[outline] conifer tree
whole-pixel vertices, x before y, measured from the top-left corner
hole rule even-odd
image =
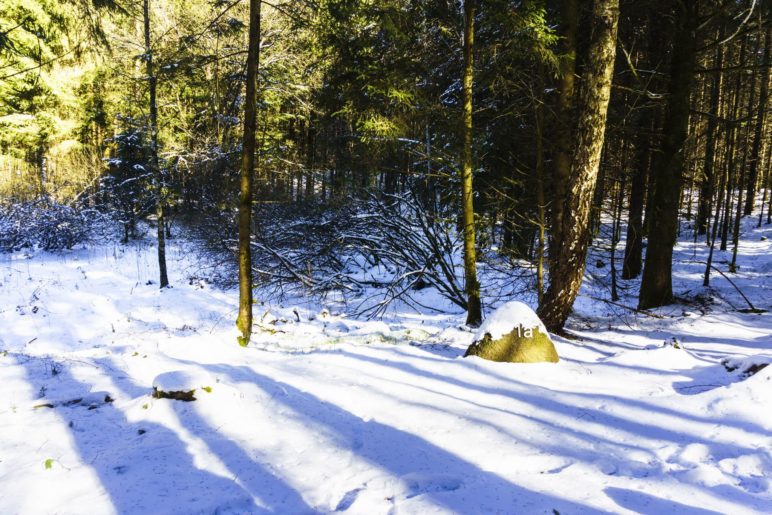
[[[562,330],[581,285],[590,235],[589,230],[591,203],[596,184],[604,136],[615,56],[619,9],[619,0],[594,0],[592,12],[592,34],[585,71],[580,83],[576,101],[577,125],[573,140],[573,156],[561,222],[561,240],[550,271],[550,282],[539,310],[539,314],[548,329],[554,331]]]

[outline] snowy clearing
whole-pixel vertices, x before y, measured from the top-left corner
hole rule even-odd
[[[738,294],[721,277],[713,277],[715,303],[701,312],[698,306],[676,305],[661,309],[658,320],[581,297],[570,326],[580,340],[553,337],[561,360],[558,364],[513,365],[460,357],[475,335],[462,327],[463,316],[391,311],[380,321],[349,320],[335,304],[293,303],[256,306],[257,333],[250,348],[238,348],[234,324],[237,296],[196,279],[185,243],[177,239],[168,249],[173,287],[159,292],[154,248],[146,244],[97,246],[58,254],[35,252],[0,255],[0,464],[0,512],[5,513],[530,513],[764,513],[772,507],[772,367],[759,367],[772,359],[771,314],[742,314],[726,305],[744,306]],[[771,309],[771,282],[770,229],[748,229],[753,234],[741,243],[740,272],[731,277],[760,308]],[[678,295],[698,286],[702,247],[683,242],[677,249]],[[196,402],[151,398],[153,386],[195,389]],[[589,272],[584,292],[598,297],[602,288]]]

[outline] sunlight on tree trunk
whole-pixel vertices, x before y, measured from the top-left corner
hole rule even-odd
[[[464,62],[463,85],[463,144],[462,167],[462,200],[464,243],[464,254],[465,288],[467,296],[467,325],[478,326],[482,320],[480,293],[480,286],[477,278],[476,261],[473,182],[473,154],[472,150],[473,138],[473,84],[474,72],[473,63],[475,0],[464,0],[464,43],[463,50]]]
[[[153,52],[151,42],[149,0],[143,0],[143,15],[146,71],[149,88],[150,140],[150,155],[153,179],[155,183],[157,226],[158,259],[160,276],[160,288],[164,288],[169,285],[165,253],[165,230],[164,205],[166,192],[164,177],[164,173],[160,168],[158,156],[158,116],[156,92],[157,78],[154,72],[153,59]]]
[[[550,282],[538,314],[550,331],[561,331],[580,288],[584,272],[587,249],[590,240],[589,227],[591,205],[596,184],[604,140],[608,104],[610,97],[612,73],[614,66],[619,9],[619,0],[596,0],[592,11],[593,37],[588,50],[588,61],[579,89],[577,100],[577,128],[574,136],[573,157],[562,222],[561,239],[550,275]]]
[[[255,172],[257,75],[259,69],[260,31],[260,16],[261,0],[250,0],[249,42],[248,47],[246,93],[244,119],[244,129],[241,162],[239,203],[238,212],[239,244],[239,312],[237,320],[237,326],[241,334],[238,340],[240,345],[247,346],[251,337],[253,317],[251,238],[253,183],[253,176]]]
[[[565,204],[566,192],[570,178],[573,117],[573,109],[575,82],[577,43],[577,34],[579,18],[578,0],[563,0],[561,8],[561,26],[560,33],[562,37],[563,53],[559,62],[559,93],[557,111],[558,121],[555,132],[556,145],[553,163],[553,178],[554,196],[551,206],[552,218],[549,256],[550,266],[554,265],[553,258],[557,256],[562,237],[562,223]]]

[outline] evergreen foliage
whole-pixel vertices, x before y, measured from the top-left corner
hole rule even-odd
[[[711,247],[737,247],[741,238],[739,219],[750,214],[769,222],[771,133],[769,112],[770,5],[752,1],[620,2],[618,36],[608,32],[608,55],[614,70],[609,83],[596,69],[599,24],[596,14],[609,0],[491,0],[463,3],[429,0],[329,0],[262,3],[255,102],[246,97],[250,7],[236,0],[112,1],[0,0],[0,182],[5,250],[35,244],[54,249],[83,239],[79,228],[48,243],[12,228],[25,216],[74,221],[86,207],[116,219],[123,242],[133,238],[140,222],[158,223],[159,244],[169,232],[169,220],[183,219],[206,228],[219,223],[218,238],[232,252],[244,154],[255,159],[250,198],[241,203],[251,214],[281,212],[276,221],[265,215],[243,224],[242,247],[257,251],[248,261],[261,281],[310,281],[317,292],[344,281],[320,278],[322,272],[340,278],[344,266],[332,266],[324,252],[345,247],[351,236],[320,231],[334,241],[313,240],[305,249],[290,248],[291,229],[274,243],[265,237],[306,221],[309,210],[332,219],[357,209],[365,220],[377,213],[390,219],[369,229],[382,239],[368,258],[414,276],[385,286],[388,298],[408,294],[420,281],[474,311],[475,281],[460,289],[476,263],[508,261],[532,274],[551,331],[562,328],[581,283],[586,245],[609,256],[613,287],[631,288],[643,271],[641,308],[652,308],[675,300],[671,276],[672,243],[678,231],[690,231]],[[586,101],[602,84],[610,90],[605,124],[588,137]],[[463,232],[475,229],[465,273],[453,260]],[[256,112],[254,153],[244,146],[245,112]],[[419,234],[410,255],[397,258],[390,241],[407,245]],[[464,31],[474,27],[474,44],[465,59]],[[303,274],[299,255],[319,268]],[[706,268],[706,284],[714,264],[712,254]],[[466,25],[464,7],[476,10]],[[286,264],[294,273],[279,273]]]

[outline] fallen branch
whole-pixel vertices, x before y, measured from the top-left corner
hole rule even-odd
[[[729,282],[742,297],[749,306],[749,312],[756,313],[762,313],[767,311],[765,310],[757,309],[748,298],[730,278],[726,276],[726,274],[716,267],[710,264],[710,268],[717,272]],[[696,263],[698,264],[707,265],[707,262],[692,260],[691,263]],[[747,311],[745,310],[737,310],[740,311]]]

